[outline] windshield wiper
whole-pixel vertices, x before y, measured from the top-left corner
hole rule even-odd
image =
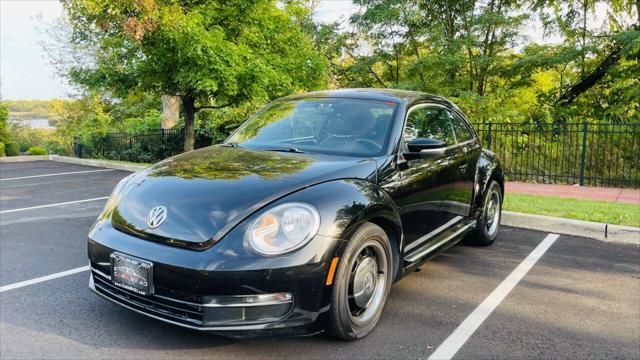
[[[231,142],[227,143],[222,143],[218,145],[220,146],[225,147],[238,148],[242,148],[238,145],[239,144],[234,142]]]
[[[307,153],[304,151],[302,151],[297,148],[293,147],[289,148],[282,148],[268,149],[264,149],[264,151],[285,152],[300,153]]]

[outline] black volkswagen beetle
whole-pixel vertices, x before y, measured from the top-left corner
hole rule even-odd
[[[308,334],[324,330],[336,337],[353,341],[370,333],[379,320],[392,283],[465,237],[480,245],[491,245],[498,232],[503,194],[503,173],[495,155],[481,147],[478,137],[458,107],[443,98],[416,92],[372,89],[357,89],[307,93],[274,101],[245,122],[224,143],[175,156],[120,181],[89,234],[88,250],[91,268],[90,289],[116,304],[160,320],[193,329],[238,336],[269,333]]]

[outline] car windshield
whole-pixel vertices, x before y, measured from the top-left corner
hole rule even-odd
[[[264,150],[320,153],[338,155],[365,157],[382,155],[386,147],[397,103],[389,101],[377,101],[357,99],[317,98],[308,98],[298,100],[278,101],[268,106],[246,122],[230,137],[224,143],[231,145]]]

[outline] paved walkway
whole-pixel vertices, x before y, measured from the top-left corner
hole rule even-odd
[[[640,205],[640,189],[617,188],[595,187],[567,185],[540,184],[517,182],[507,182],[505,186],[506,193],[515,193],[546,196],[551,196],[567,198],[573,198],[589,200],[597,200],[623,203]]]

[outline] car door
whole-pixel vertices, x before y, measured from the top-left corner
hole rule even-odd
[[[457,206],[463,206],[461,213],[465,215],[470,215],[471,204],[473,197],[476,167],[481,153],[482,148],[479,140],[467,120],[458,112],[450,109],[449,112],[454,133],[458,145],[464,153],[467,159],[468,166],[460,173],[461,177],[456,187],[461,190],[458,192],[464,197],[465,201]]]
[[[408,252],[430,242],[438,233],[461,220],[464,214],[464,204],[467,200],[459,195],[465,192],[457,189],[468,165],[466,156],[456,141],[449,112],[445,107],[434,104],[422,104],[413,107],[408,111],[402,138],[401,151],[406,154],[408,150],[407,143],[418,138],[426,138],[444,142],[445,146],[442,150],[427,154],[423,157],[407,157],[401,173],[401,189],[397,201],[401,215],[405,237],[405,251]]]

